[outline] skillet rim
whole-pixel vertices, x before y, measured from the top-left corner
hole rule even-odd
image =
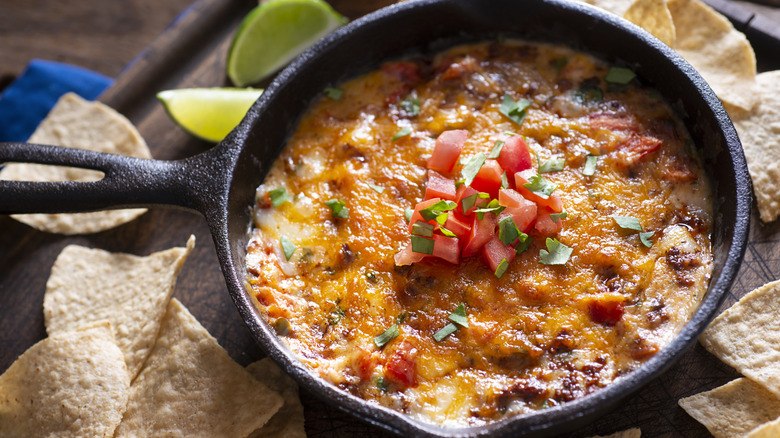
[[[246,118],[220,146],[230,151],[233,166],[224,203],[216,212],[207,215],[231,296],[248,328],[262,348],[303,387],[322,399],[372,424],[394,433],[444,437],[502,435],[523,433],[538,436],[561,432],[586,423],[638,390],[664,371],[691,346],[718,309],[735,277],[746,246],[752,195],[746,165],[736,133],[720,102],[700,75],[677,54],[640,28],[589,5],[571,3],[564,0],[536,0],[529,2],[565,9],[570,12],[588,14],[589,18],[611,26],[611,31],[627,33],[666,57],[671,67],[689,77],[692,86],[716,120],[728,155],[734,172],[735,196],[733,233],[720,274],[714,272],[707,291],[694,315],[669,344],[642,366],[604,388],[574,401],[536,413],[511,417],[480,426],[449,428],[419,421],[399,412],[373,404],[344,392],[307,371],[284,346],[264,320],[257,305],[245,288],[244,256],[250,223],[236,225],[237,218],[250,218],[245,201],[237,202],[237,191],[246,197],[246,190],[235,190],[242,179],[235,177],[240,163],[246,163],[247,142],[256,141],[262,114],[275,98],[299,73],[318,61],[323,51],[331,50],[360,30],[398,15],[431,7],[467,4],[467,0],[421,0],[396,4],[367,15],[336,31],[308,50],[280,73],[250,110]],[[267,171],[269,163],[252,163]],[[240,229],[244,234],[243,238],[235,232]],[[352,71],[349,78],[359,74]]]

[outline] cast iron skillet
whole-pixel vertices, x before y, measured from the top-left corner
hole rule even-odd
[[[253,106],[244,120],[221,144],[197,156],[177,161],[145,160],[56,147],[25,144],[5,144],[0,147],[0,162],[26,162],[66,165],[103,171],[104,180],[86,183],[0,182],[0,213],[72,212],[134,206],[173,205],[203,213],[210,227],[229,292],[246,324],[264,350],[307,390],[369,422],[393,432],[415,436],[544,436],[580,427],[605,412],[659,374],[693,344],[720,305],[735,276],[744,253],[748,229],[751,194],[746,165],[738,138],[723,108],[703,79],[673,51],[640,29],[590,6],[557,0],[424,0],[397,4],[359,19],[326,38],[285,69]],[[402,414],[358,399],[308,373],[281,343],[264,320],[245,286],[245,252],[255,191],[304,110],[323,89],[374,68],[383,61],[412,53],[432,53],[459,42],[494,38],[498,35],[565,44],[634,70],[642,80],[656,87],[682,116],[692,134],[715,184],[714,271],[707,293],[693,317],[674,340],[639,369],[591,395],[557,407],[472,428],[443,428],[416,421]]]

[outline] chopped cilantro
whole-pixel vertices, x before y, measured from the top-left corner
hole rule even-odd
[[[482,220],[484,213],[490,212],[498,214],[506,208],[500,205],[498,199],[492,199],[487,205],[481,208],[475,209],[473,212],[478,214],[478,220]]]
[[[332,213],[332,217],[337,218],[347,218],[349,214],[349,209],[345,207],[345,202],[337,199],[329,199],[331,200],[325,201],[325,205],[331,209]]]
[[[653,246],[653,241],[649,239],[655,234],[655,231],[651,231],[649,232],[640,232],[639,234],[641,243],[645,246],[649,248]]]
[[[552,158],[540,164],[538,172],[541,174],[544,173],[548,173],[563,170],[565,165],[565,160],[562,158]]]
[[[539,174],[529,177],[529,183],[523,184],[525,188],[544,199],[548,199],[552,193],[557,187],[557,185],[549,181],[544,178]]]
[[[591,176],[595,174],[596,169],[598,161],[598,156],[588,155],[586,159],[584,167],[583,166],[582,174],[586,176]]]
[[[573,95],[574,100],[582,104],[593,102],[601,102],[603,99],[603,92],[600,87],[598,79],[593,78],[596,80],[584,80],[579,89]]]
[[[563,265],[568,261],[573,251],[573,249],[560,242],[556,239],[550,238],[546,238],[546,244],[547,250],[540,250],[540,263],[547,265]]]
[[[486,159],[486,155],[480,152],[472,157],[466,162],[464,167],[461,171],[462,178],[464,179],[464,185],[470,186],[480,169],[484,164]]]
[[[498,159],[500,155],[502,149],[505,144],[505,142],[498,140],[500,141],[496,141],[493,147],[490,152],[487,156],[487,158],[492,159]]]
[[[637,76],[634,72],[626,68],[618,67],[612,67],[607,73],[605,77],[605,81],[609,83],[619,84],[624,85],[629,83]]]
[[[462,210],[465,214],[468,210],[475,206],[478,194],[473,194],[462,199],[461,202],[461,206]]]
[[[370,188],[376,192],[381,194],[382,193],[385,191],[385,187],[380,186],[372,183],[370,182],[366,182],[366,185]]]
[[[410,95],[408,96],[402,101],[400,103],[401,108],[408,114],[411,116],[415,116],[419,114],[420,106],[420,100]]]
[[[457,235],[443,226],[439,226],[439,230],[444,236],[451,237],[457,237]]]
[[[433,337],[436,342],[441,342],[445,338],[457,330],[457,326],[453,323],[449,323],[434,334]]]
[[[506,171],[504,171],[501,176],[501,188],[505,189],[509,188],[509,183]]]
[[[531,101],[523,99],[516,101],[515,102],[508,93],[505,93],[503,97],[499,112],[518,125],[521,125],[526,115],[527,109],[530,105]]]
[[[288,262],[293,255],[297,247],[285,236],[280,237],[280,243],[284,253],[286,259]]]
[[[619,227],[628,230],[638,231],[642,232],[643,229],[638,218],[629,216],[612,216],[612,217]]]
[[[454,209],[458,206],[455,202],[447,200],[441,200],[432,205],[422,209],[419,212],[423,219],[427,221],[434,220],[443,213]]]
[[[494,273],[495,276],[500,279],[508,269],[509,265],[508,261],[504,258],[499,264],[496,269]]]
[[[506,217],[500,221],[498,225],[499,229],[499,238],[505,246],[510,245],[516,241],[520,236],[520,232],[514,221],[512,217]]]
[[[290,199],[290,195],[289,195],[284,187],[282,187],[275,189],[268,191],[270,197],[272,206],[277,207]]]
[[[377,388],[382,391],[385,392],[387,391],[387,383],[384,378],[380,376],[381,377],[377,377],[376,382]]]
[[[340,100],[343,95],[344,91],[338,88],[330,87],[325,87],[324,92],[327,96],[329,98],[336,101]]]
[[[524,233],[520,233],[518,245],[515,248],[516,254],[519,254],[527,250],[534,241],[533,238]]]
[[[381,334],[373,339],[374,344],[379,348],[381,348],[389,342],[398,336],[399,336],[398,324],[393,324]]]
[[[406,136],[412,133],[412,129],[409,127],[405,127],[401,129],[391,138],[393,142],[397,140],[402,137]]]
[[[417,236],[429,237],[433,237],[434,225],[421,221],[417,221],[412,227],[412,235]]]
[[[412,251],[421,254],[432,255],[434,246],[434,240],[425,237],[412,235],[411,237]]]
[[[567,212],[563,211],[559,213],[551,213],[550,216],[551,220],[555,223],[558,223],[560,219],[565,219],[567,216]]]
[[[460,303],[459,305],[448,317],[449,320],[463,327],[468,327],[468,320],[466,312],[464,303]]]

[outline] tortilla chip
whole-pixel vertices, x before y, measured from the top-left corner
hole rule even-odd
[[[674,46],[676,38],[676,30],[666,0],[636,0],[626,11],[623,15],[624,18],[641,27],[652,34],[670,47]]]
[[[132,380],[136,377],[154,344],[169,300],[173,293],[178,274],[186,258],[194,246],[195,238],[191,236],[185,248],[175,248],[143,257],[127,254],[111,253],[98,249],[91,249],[73,245],[68,246],[60,253],[53,266],[44,297],[44,315],[47,332],[51,335],[59,332],[72,330],[95,320],[109,320],[114,329],[117,343],[122,351]]]
[[[764,424],[752,430],[747,436],[747,438],[777,438],[780,434],[780,418]]]
[[[780,400],[760,385],[746,378],[740,378],[712,390],[681,399],[678,404],[690,415],[706,427],[715,438],[726,437],[744,436],[756,427],[780,417]]]
[[[604,436],[594,436],[590,438],[641,438],[641,432],[640,428],[633,428],[626,430],[617,432],[610,435]]]
[[[780,280],[767,284],[747,294],[735,304],[713,320],[700,338],[700,342],[705,348],[724,362],[738,370],[741,374],[762,385],[776,396],[780,398],[780,317]]]
[[[111,437],[121,419],[127,403],[130,381],[121,351],[116,345],[108,322],[104,321],[76,331],[59,334],[40,341],[20,356],[0,378],[0,436],[11,437],[77,436],[102,437]]]
[[[289,438],[306,438],[306,433],[304,427],[304,416],[303,407],[299,398],[297,384],[289,377],[269,358],[266,358],[251,364],[246,368],[256,379],[281,395],[284,401],[283,405],[267,424],[250,435],[250,438],[270,437]]]
[[[698,0],[669,0],[668,5],[673,21],[676,34],[674,49],[694,67],[701,74],[721,100],[731,105],[747,110],[752,109],[758,102],[760,97],[756,80],[756,59],[752,48],[745,36],[736,30],[726,18],[707,5]]]
[[[281,406],[283,401],[280,396],[252,377],[248,371],[232,360],[227,353],[175,297],[170,301],[157,341],[141,372],[133,383],[127,410],[116,432],[116,437],[165,436],[207,437],[246,436],[264,425]]]
[[[30,143],[58,145],[143,158],[151,158],[150,152],[145,142],[132,124],[123,116],[102,103],[87,101],[72,93],[67,93],[61,97],[57,103],[29,139]],[[146,209],[127,209],[110,211],[70,214],[44,214],[12,215],[13,218],[41,231],[70,235],[94,233],[112,228],[130,221],[144,213]],[[57,166],[17,163],[9,163],[0,172],[0,179],[23,181],[93,181],[101,178],[101,173],[96,171]]]
[[[633,0],[583,0],[584,2],[600,8],[612,13],[620,17],[622,17],[633,3]]]
[[[780,213],[780,71],[773,71],[759,74],[756,78],[761,92],[761,100],[757,108],[751,112],[735,110],[729,111],[743,146],[751,178],[761,220],[765,222],[770,222],[776,219]]]

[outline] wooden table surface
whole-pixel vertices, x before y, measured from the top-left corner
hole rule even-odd
[[[119,79],[101,99],[128,115],[149,142],[155,159],[181,159],[211,146],[188,136],[171,122],[153,98],[137,96],[132,92],[140,87],[149,90],[188,86],[218,86],[227,84],[223,71],[225,47],[242,14],[257,3],[252,0],[202,0],[186,11],[192,0],[68,0],[0,0],[0,90],[22,72],[29,59],[40,58],[76,64]],[[197,235],[197,246],[182,270],[175,294],[240,364],[247,364],[263,356],[243,324],[229,298],[205,221],[197,213],[157,208],[130,223],[108,231],[87,236],[67,237],[37,232],[0,214],[0,373],[20,354],[45,336],[42,311],[43,292],[51,265],[64,246],[72,243],[109,250],[144,254],[184,244],[191,233]],[[625,407],[572,436],[602,435],[640,424],[645,436],[708,436],[705,430],[678,408],[672,399],[714,387],[736,377],[736,373],[697,347],[663,376],[626,403]],[[765,260],[780,260],[779,225],[762,225],[753,218],[750,248],[730,301],[766,281],[780,278],[780,267]],[[308,435],[321,437],[384,436],[380,432],[303,393]],[[216,38],[191,39],[211,46],[199,49],[197,57],[161,64],[153,60],[164,57],[169,46],[168,33],[158,38],[165,29],[188,27],[186,21],[211,14],[224,14],[224,20],[210,19]],[[352,19],[394,1],[390,0],[330,0],[335,9]],[[779,9],[738,2],[742,5],[780,21]],[[709,367],[710,372],[705,380],[691,374],[691,368]]]

